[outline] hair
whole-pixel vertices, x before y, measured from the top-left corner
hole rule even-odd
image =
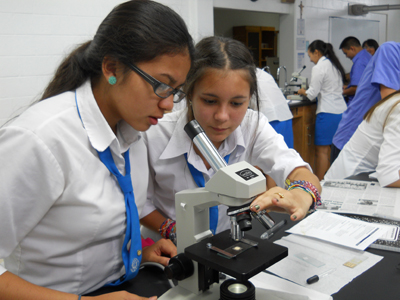
[[[321,40],[315,40],[309,45],[308,50],[312,53],[313,53],[317,50],[324,56],[328,58],[336,69],[340,72],[343,81],[345,81],[345,73],[344,69],[336,55],[331,44],[330,43],[326,43]]]
[[[257,104],[257,109],[259,112],[259,100],[257,86],[256,68],[252,54],[242,42],[226,37],[211,36],[204,38],[196,44],[195,51],[195,57],[190,71],[187,77],[187,81],[184,87],[184,91],[187,95],[187,101],[191,101],[193,90],[196,82],[202,78],[210,69],[227,70],[244,70],[248,72],[247,78],[250,86],[250,96],[255,95]],[[188,109],[188,121],[194,120],[194,118],[192,109]]]
[[[166,54],[175,54],[188,52],[192,61],[194,53],[193,41],[182,18],[178,14],[168,7],[156,2],[148,0],[131,0],[115,7],[101,23],[93,39],[81,45],[69,54],[59,66],[53,78],[43,93],[41,100],[69,91],[74,90],[81,85],[90,77],[94,82],[101,77],[103,59],[108,56],[124,64],[129,63],[135,64],[152,60],[158,56]],[[124,72],[129,71],[126,66]]]
[[[395,95],[400,94],[400,90],[399,90],[392,93],[376,103],[375,105],[370,108],[364,116],[364,121],[365,119],[368,123],[369,122],[375,109],[387,101]],[[384,122],[383,127],[385,127],[387,120],[389,116],[393,110],[400,102],[400,100],[396,102],[389,111]]]
[[[339,47],[339,49],[341,49],[343,48],[347,50],[348,49],[352,46],[357,47],[361,47],[360,41],[355,37],[353,36],[348,36],[350,37],[346,37],[341,43]]]
[[[367,40],[363,42],[362,47],[365,48],[366,46],[374,48],[375,52],[379,47],[379,45],[377,41],[373,39],[367,39]]]

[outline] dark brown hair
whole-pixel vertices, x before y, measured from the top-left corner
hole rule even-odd
[[[191,100],[195,83],[203,77],[209,69],[228,70],[244,70],[248,72],[248,81],[250,85],[250,96],[255,95],[257,102],[257,110],[259,110],[259,101],[257,87],[256,67],[252,55],[245,45],[239,41],[225,37],[211,36],[203,39],[195,46],[195,57],[185,85],[184,90],[187,95],[187,101]],[[193,114],[192,109],[188,109],[188,121],[193,120]]]
[[[343,82],[345,81],[345,73],[344,69],[336,55],[331,44],[330,43],[326,43],[321,40],[315,40],[309,45],[308,50],[312,53],[314,53],[316,49],[317,50],[324,56],[329,59],[335,68],[340,72]]]

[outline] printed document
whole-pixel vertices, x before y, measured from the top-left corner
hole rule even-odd
[[[288,230],[289,233],[296,234],[319,239],[336,244],[360,250],[364,250],[384,234],[386,233],[385,229],[376,224],[371,223],[350,218],[339,215],[317,210],[306,218]]]
[[[391,218],[400,219],[400,188],[382,188],[378,182],[347,180],[330,180],[321,182],[322,188],[322,192],[321,196],[322,200],[322,206],[318,207],[318,210],[324,210],[334,212],[341,212],[354,213],[362,215],[383,217],[384,218]]]

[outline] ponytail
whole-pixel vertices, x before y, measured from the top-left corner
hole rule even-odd
[[[340,72],[343,82],[345,81],[345,73],[344,69],[336,55],[331,44],[330,43],[326,43],[321,40],[315,40],[309,45],[308,50],[312,53],[316,52],[314,51],[316,50],[320,51],[322,55],[328,58],[336,69]]]
[[[85,50],[90,46],[91,40],[77,47],[67,58],[65,58],[58,68],[53,78],[45,90],[40,100],[44,100],[45,99],[62,93],[67,91],[74,90],[85,82],[85,80],[95,74],[91,74],[95,72],[97,76],[101,70],[101,69],[95,71],[84,67],[88,64],[85,61]]]
[[[102,63],[105,57],[111,57],[124,65],[150,61],[158,56],[169,54],[188,53],[192,60],[194,53],[193,41],[182,18],[170,8],[158,2],[147,0],[132,0],[120,4],[113,9],[101,23],[92,41],[88,41],[77,48],[64,60],[58,68],[54,77],[45,90],[41,100],[57,95],[64,92],[74,90],[81,85],[89,78],[93,81],[98,80],[102,74]]]

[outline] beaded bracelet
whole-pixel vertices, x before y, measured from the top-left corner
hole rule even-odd
[[[161,236],[167,239],[169,239],[171,234],[174,233],[175,233],[176,229],[175,227],[176,223],[174,220],[170,219],[166,219],[161,225],[159,229],[159,234],[160,232]]]
[[[299,180],[292,182],[288,179],[286,179],[285,184],[287,190],[289,191],[295,189],[301,189],[310,194],[313,200],[313,202],[309,209],[309,213],[315,211],[316,207],[321,205],[321,197],[319,192],[317,188],[311,183],[307,181],[301,180]]]

